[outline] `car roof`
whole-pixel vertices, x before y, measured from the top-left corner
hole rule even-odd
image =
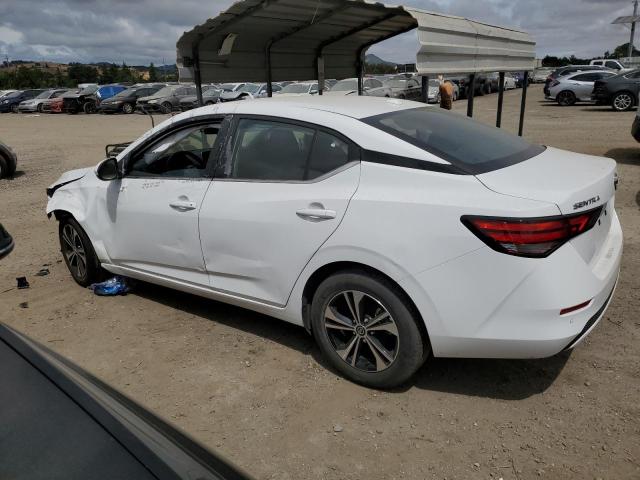
[[[220,104],[217,113],[248,113],[273,115],[273,104],[277,104],[279,116],[286,117],[286,108],[307,110],[311,113],[315,110],[353,118],[360,119],[406,109],[423,107],[425,105],[417,102],[381,97],[356,96],[346,97],[324,96],[285,97],[277,97],[244,101],[237,104]],[[201,115],[212,113],[206,111],[207,107],[203,107]]]

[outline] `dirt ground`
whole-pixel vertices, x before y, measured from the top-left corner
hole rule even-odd
[[[607,314],[593,334],[574,352],[539,361],[430,360],[407,387],[389,392],[370,390],[345,381],[327,369],[311,339],[300,328],[230,306],[145,284],[127,297],[100,298],[74,284],[60,257],[56,222],[45,217],[46,189],[65,170],[95,164],[104,157],[104,144],[133,139],[150,127],[149,119],[142,116],[0,115],[0,138],[14,148],[20,160],[16,179],[0,181],[0,220],[15,237],[17,249],[0,264],[0,319],[68,358],[145,405],[260,479],[531,479],[640,479],[640,219],[640,147],[628,133],[635,113],[615,113],[606,107],[580,106],[564,108],[543,101],[540,85],[529,90],[525,136],[533,141],[585,153],[616,158],[620,177],[616,207],[624,228],[625,250],[619,286]],[[515,131],[521,90],[506,94],[504,126]],[[476,98],[476,118],[493,123],[497,95]],[[26,275],[32,288],[17,291],[15,277]],[[34,276],[45,264],[51,275]],[[458,101],[454,110],[465,111],[466,102]]]

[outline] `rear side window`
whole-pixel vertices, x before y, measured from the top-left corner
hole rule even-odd
[[[591,82],[596,80],[596,79],[600,78],[600,75],[595,73],[584,73],[586,74],[582,74],[576,75],[570,78],[570,80],[587,82]]]
[[[470,174],[484,173],[524,161],[543,152],[545,147],[529,143],[520,137],[513,135],[495,127],[491,127],[461,115],[430,107],[424,107],[394,112],[363,119],[362,121],[435,155]]]
[[[231,178],[251,180],[274,181],[303,181],[315,179],[344,165],[350,161],[352,148],[347,142],[329,133],[304,126],[267,120],[243,119],[238,122],[233,149]]]

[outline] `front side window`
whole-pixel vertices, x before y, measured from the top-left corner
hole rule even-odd
[[[350,145],[345,141],[329,133],[304,126],[266,120],[242,119],[238,124],[233,150],[231,178],[251,180],[274,181],[302,181],[315,179],[348,163],[353,155]]]
[[[363,119],[362,121],[435,155],[468,173],[475,174],[488,172],[524,161],[543,152],[545,147],[529,143],[520,137],[507,133],[500,129],[488,126],[461,115],[429,107],[402,110]]]
[[[180,130],[156,142],[133,159],[128,172],[130,176],[151,177],[158,177],[201,178],[207,176],[207,167],[212,160],[213,152],[219,129],[218,125],[206,125]]]
[[[620,68],[617,62],[609,61],[608,60],[605,64],[605,66],[612,69],[619,70]]]
[[[590,74],[586,73],[588,74],[581,74],[570,77],[570,80],[575,81],[587,82],[594,81],[595,79],[594,74]]]

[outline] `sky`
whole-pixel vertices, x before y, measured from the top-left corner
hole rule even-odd
[[[0,0],[0,56],[4,58],[90,63],[103,61],[139,65],[175,63],[175,44],[181,33],[214,16],[232,4],[230,0]],[[402,4],[433,11],[458,15],[492,24],[520,28],[532,34],[537,43],[537,56],[541,58],[546,55],[593,57],[629,41],[629,30],[624,26],[610,24],[617,16],[632,15],[632,0],[397,0]],[[417,46],[415,31],[372,47],[369,51],[386,60],[402,63],[414,63]]]

